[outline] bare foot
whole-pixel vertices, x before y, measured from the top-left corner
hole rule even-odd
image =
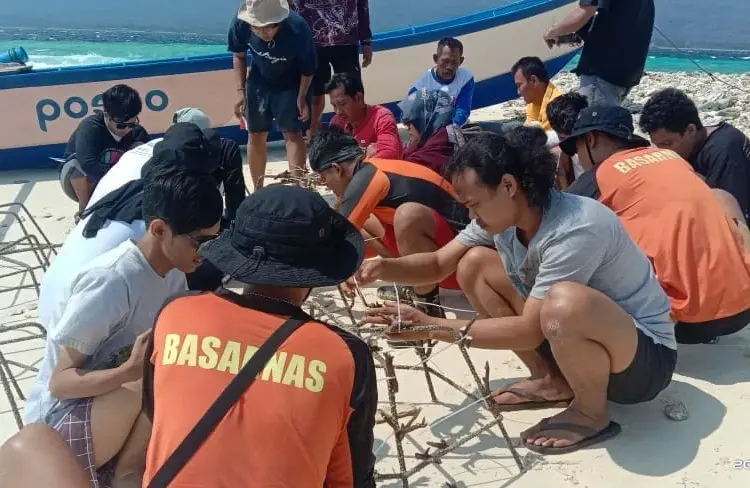
[[[609,413],[605,411],[597,415],[591,416],[580,411],[573,404],[570,408],[528,429],[520,434],[521,439],[528,445],[559,448],[574,445],[587,437],[582,433],[566,429],[563,425],[559,428],[554,428],[554,424],[572,424],[578,426],[590,428],[594,432],[600,431],[606,428],[610,422]],[[545,424],[551,427],[547,428]]]
[[[570,401],[573,397],[573,392],[563,378],[547,376],[543,378],[525,380],[514,384],[509,387],[497,390],[493,394],[493,398],[496,403],[500,405],[514,405],[544,402],[559,402]]]

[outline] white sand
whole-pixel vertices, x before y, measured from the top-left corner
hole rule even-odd
[[[684,488],[750,486],[750,469],[734,469],[734,460],[750,460],[750,422],[746,419],[750,400],[750,358],[742,355],[750,340],[750,331],[745,331],[713,345],[681,347],[677,373],[668,389],[649,404],[627,407],[612,405],[613,418],[624,427],[620,436],[594,448],[562,456],[540,457],[522,448],[518,450],[530,468],[521,478],[495,427],[444,458],[442,464],[429,466],[410,479],[410,486],[437,487],[452,481],[456,486],[581,487],[628,487],[637,485]],[[52,241],[60,244],[71,227],[75,205],[62,194],[55,171],[29,172],[0,173],[0,202],[24,202]],[[422,417],[430,424],[469,403],[465,396],[435,378],[435,385],[440,404],[431,404],[423,372],[399,372],[399,403],[422,408]],[[483,408],[474,405],[433,427],[414,432],[404,439],[408,467],[418,462],[413,455],[427,448],[425,442],[461,435],[492,419]],[[481,375],[486,361],[490,362],[493,387],[525,377],[526,371],[511,352],[471,350],[471,356]],[[652,74],[632,96],[637,105],[648,92],[668,82],[686,85],[698,93],[706,85],[704,103],[725,89],[694,75]],[[35,292],[0,293],[0,322],[5,325],[36,318]],[[440,344],[434,349],[432,365],[472,391],[475,386],[456,346]],[[387,445],[378,451],[377,471],[385,474],[397,468],[392,430],[385,424],[376,425],[375,450],[388,438]],[[746,108],[750,99],[745,93],[726,91],[732,102],[710,114],[725,117],[746,128],[750,123]],[[41,340],[0,347],[7,358],[38,367],[43,353]],[[507,413],[505,424],[511,436],[517,440],[517,434],[543,417],[555,414],[554,410]],[[489,119],[523,115],[523,107],[518,101],[477,111],[472,119]],[[17,431],[6,398],[0,394],[0,443]],[[688,408],[689,418],[681,423],[667,419],[662,412],[666,401],[681,401]],[[282,145],[272,144],[269,172],[277,173],[286,168]],[[33,384],[33,375],[15,366],[10,368],[26,394]],[[19,235],[19,227],[5,219],[0,224],[3,243]],[[419,358],[411,351],[395,351],[397,364],[418,364]],[[471,308],[458,293],[444,294],[444,305]],[[381,408],[388,409],[386,383],[379,381]],[[2,288],[18,285],[20,276],[0,278]],[[558,76],[561,86],[569,89],[573,81],[569,75]],[[17,260],[32,262],[29,253],[13,256]],[[384,487],[400,487],[398,480],[379,484]],[[326,289],[319,294],[335,299],[338,295]],[[731,77],[735,84],[746,82],[747,78]],[[11,264],[1,259],[4,275]],[[1,340],[21,333],[3,334]],[[374,300],[374,287],[366,292]],[[383,370],[378,370],[378,378],[384,378]]]

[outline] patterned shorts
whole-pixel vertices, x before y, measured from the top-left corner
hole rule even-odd
[[[92,488],[110,488],[114,473],[115,461],[110,461],[99,469],[95,466],[91,422],[91,414],[93,399],[89,398],[80,400],[74,407],[55,427],[70,447],[80,464],[88,473]]]

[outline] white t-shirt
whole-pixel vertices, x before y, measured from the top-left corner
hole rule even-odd
[[[126,240],[114,249],[93,260],[72,277],[65,289],[61,291],[61,298],[51,310],[44,359],[34,386],[26,404],[25,417],[27,422],[42,422],[55,426],[75,404],[75,400],[61,400],[52,396],[49,390],[49,381],[59,358],[61,346],[71,347],[88,357],[81,369],[90,370],[112,369],[127,361],[136,337],[153,326],[158,313],[169,297],[183,291],[185,287],[176,287],[155,272],[133,240]]]
[[[79,270],[95,258],[115,248],[124,242],[130,240],[138,241],[144,236],[146,229],[144,220],[137,220],[131,223],[107,221],[94,238],[84,238],[83,231],[90,216],[78,223],[70,233],[44,276],[41,284],[38,305],[40,320],[43,327],[48,328],[52,320],[53,311],[64,301],[64,293]],[[137,147],[125,153],[115,166],[108,171],[98,184],[88,205],[90,206],[108,193],[117,189],[129,182],[140,178],[141,168],[150,158],[156,140]],[[173,288],[186,287],[185,274],[175,269],[166,276]]]

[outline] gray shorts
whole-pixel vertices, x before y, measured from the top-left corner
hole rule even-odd
[[[590,105],[612,105],[617,106],[621,105],[629,93],[631,89],[618,86],[608,82],[597,76],[591,75],[581,75],[579,79],[580,84],[579,93],[587,98]]]
[[[71,180],[78,178],[84,177],[87,175],[76,158],[72,158],[65,162],[61,168],[60,173],[60,183],[65,195],[69,197],[72,200],[78,202],[78,198],[76,195],[72,185]]]

